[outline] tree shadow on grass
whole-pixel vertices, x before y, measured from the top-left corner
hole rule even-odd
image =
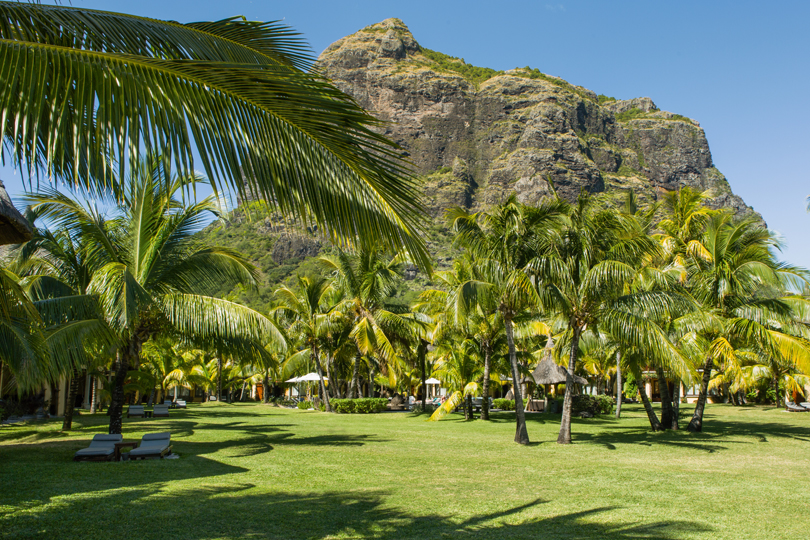
[[[422,512],[403,508],[400,495],[384,491],[268,492],[251,484],[212,487],[204,485],[194,489],[175,489],[169,482],[128,490],[119,490],[63,499],[36,512],[29,512],[12,502],[5,514],[0,514],[0,526],[13,537],[34,536],[68,538],[128,538],[134,534],[143,539],[188,539],[241,538],[296,539],[356,538],[387,540],[462,538],[473,540],[554,538],[559,539],[597,539],[634,540],[639,539],[680,540],[714,532],[710,527],[691,521],[674,521],[626,524],[610,518],[615,507],[592,508],[546,517],[536,516],[546,502],[538,499],[492,512],[471,512],[466,516],[454,516],[435,511]]]

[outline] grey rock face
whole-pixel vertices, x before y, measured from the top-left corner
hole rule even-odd
[[[272,258],[275,263],[280,264],[291,260],[302,259],[308,257],[313,257],[318,255],[322,246],[320,242],[314,238],[292,233],[279,237],[273,245]]]
[[[342,89],[379,118],[389,121],[384,133],[402,146],[425,181],[424,204],[431,215],[440,216],[447,207],[458,205],[477,210],[499,202],[514,192],[522,202],[532,204],[551,193],[551,183],[561,196],[572,199],[583,189],[623,197],[624,190],[633,188],[642,199],[654,200],[663,192],[685,186],[712,191],[711,205],[732,207],[745,214],[754,211],[732,193],[725,179],[714,167],[705,134],[696,121],[658,109],[649,97],[600,104],[596,93],[534,70],[516,69],[476,79],[468,76],[470,66],[448,56],[440,62],[421,48],[402,21],[390,18],[333,43],[319,58],[319,68]]]

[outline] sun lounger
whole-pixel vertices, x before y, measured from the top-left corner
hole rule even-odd
[[[153,411],[153,417],[169,417],[169,409],[168,405],[155,405]]]
[[[185,400],[177,400],[175,403],[176,408],[183,408],[183,409],[187,408],[187,405]]]
[[[800,406],[805,408],[810,409],[810,402],[803,402],[799,404]]]
[[[162,459],[164,457],[171,454],[171,436],[170,432],[162,432],[160,433],[153,433],[144,435],[139,446],[129,452],[129,456],[130,460],[158,457]]]
[[[123,438],[121,434],[110,435],[96,434],[88,447],[77,451],[74,456],[73,461],[80,461],[87,460],[104,461],[110,460],[114,457],[116,443],[122,442]]]
[[[786,410],[789,412],[806,412],[810,411],[810,409],[803,407],[792,402],[786,402]]]
[[[127,418],[134,417],[144,417],[145,413],[144,406],[140,405],[133,405],[128,408]]]

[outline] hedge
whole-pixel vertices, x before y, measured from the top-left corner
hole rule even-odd
[[[329,402],[336,413],[377,413],[386,409],[388,402],[387,398],[359,398],[357,399],[334,399]]]

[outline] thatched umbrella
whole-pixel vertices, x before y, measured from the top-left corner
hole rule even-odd
[[[553,346],[553,342],[550,337],[545,347],[544,356],[532,373],[535,382],[544,386],[545,390],[544,395],[544,412],[548,412],[548,386],[565,383],[567,379],[567,370],[553,361],[551,354],[551,350]],[[574,383],[579,384],[587,384],[588,380],[574,374]]]
[[[31,239],[33,234],[31,226],[19,211],[14,207],[1,180],[0,183],[0,245],[23,243]]]

